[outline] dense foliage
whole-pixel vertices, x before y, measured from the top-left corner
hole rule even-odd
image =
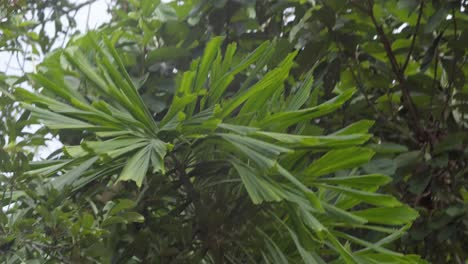
[[[12,50],[31,42],[33,55],[47,54],[35,73],[15,77],[0,73],[2,115],[0,165],[2,194],[0,220],[0,259],[7,264],[31,261],[69,263],[200,263],[425,263],[416,254],[433,263],[463,263],[467,259],[468,221],[466,110],[468,89],[465,84],[466,18],[464,1],[352,1],[240,1],[121,1],[115,1],[111,21],[95,32],[73,37],[64,49],[50,50],[58,37],[30,33],[49,21],[23,22],[27,9],[38,14],[47,10],[49,2],[19,1],[2,14],[0,47]],[[45,143],[47,132],[58,136],[66,146],[44,160],[31,162],[36,148]],[[53,17],[68,16],[80,7],[61,0]],[[25,132],[24,128],[35,123],[46,125],[34,134]],[[56,32],[66,32],[56,23]]]

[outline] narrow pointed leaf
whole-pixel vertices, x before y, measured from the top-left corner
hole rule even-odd
[[[398,225],[410,223],[418,217],[418,213],[413,209],[407,206],[399,206],[401,207],[385,208],[372,208],[353,212],[357,215],[366,219],[370,222],[375,223],[390,225]]]
[[[368,192],[345,187],[328,185],[324,184],[316,184],[316,186],[322,187],[328,189],[337,191],[353,198],[355,198],[367,203],[379,206],[394,207],[402,205],[396,198],[390,195],[381,194],[372,192]]]
[[[371,159],[374,154],[372,150],[364,148],[354,147],[340,150],[334,150],[330,151],[320,158],[312,163],[312,165],[307,168],[304,173],[304,181],[307,183],[312,183],[314,179],[320,176],[328,174],[339,170],[353,168],[357,166],[361,165],[367,162]]]
[[[342,185],[350,187],[362,189],[379,186],[384,185],[391,182],[392,178],[388,176],[380,174],[368,174],[370,175],[348,176],[344,177],[322,178],[316,179],[316,182],[321,183],[333,184],[338,185]]]
[[[65,187],[65,186],[69,186],[73,185],[74,182],[78,180],[79,177],[83,175],[85,171],[91,167],[98,159],[98,157],[93,157],[89,159],[84,161],[78,166],[70,170],[64,174],[55,179],[51,182],[53,187],[56,189],[61,189]]]
[[[310,108],[301,110],[293,111],[281,112],[273,114],[267,117],[260,122],[259,126],[263,128],[267,128],[268,127],[277,130],[281,130],[295,124],[302,122],[309,121],[312,119],[325,115],[334,111],[340,107],[348,100],[349,100],[355,91],[350,89],[346,91],[334,98],[315,107]]]

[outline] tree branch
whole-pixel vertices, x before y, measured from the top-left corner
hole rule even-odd
[[[384,47],[387,56],[390,61],[393,72],[397,80],[400,85],[403,99],[402,102],[405,107],[409,110],[410,119],[412,119],[412,124],[414,127],[415,131],[419,138],[424,138],[424,132],[420,125],[419,115],[413,102],[410,93],[409,89],[407,88],[406,81],[405,77],[397,61],[389,40],[384,32],[383,27],[379,25],[375,17],[373,10],[373,0],[368,0],[369,8],[367,13],[370,17],[373,23],[379,37],[380,41]]]
[[[186,169],[184,165],[180,163],[178,159],[174,156],[176,155],[171,155],[171,157],[174,162],[175,169],[179,178],[179,180],[182,185],[187,193],[188,198],[194,203],[196,209],[197,208],[198,208],[200,204],[199,199],[200,201],[200,195],[191,182],[189,177],[186,173],[185,169]]]
[[[410,47],[410,49],[408,53],[404,63],[401,69],[402,73],[404,74],[415,46],[415,42],[419,29],[421,21],[423,11],[424,7],[424,0],[420,0],[419,14],[418,15],[417,21],[414,32],[412,37],[412,41]]]
[[[447,89],[446,99],[443,108],[441,112],[441,117],[443,120],[445,112],[447,109],[450,103],[450,99],[452,98],[453,90],[453,86],[455,81],[455,77],[457,68],[456,66],[457,62],[456,57],[456,52],[454,49],[453,54],[453,58],[451,66],[451,73],[449,77],[449,83]],[[453,20],[454,41],[456,42],[458,38],[457,35],[457,29],[456,14],[455,9],[452,9],[452,22]]]

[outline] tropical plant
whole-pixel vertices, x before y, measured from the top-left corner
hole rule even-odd
[[[466,21],[467,1],[436,1],[412,0],[388,1],[381,0],[365,1],[294,1],[257,0],[253,1],[195,1],[189,21],[195,21],[194,34],[221,34],[245,48],[267,39],[277,38],[283,48],[277,53],[286,52],[294,48],[301,50],[296,60],[297,65],[290,73],[297,78],[314,67],[314,87],[320,88],[319,98],[331,99],[333,89],[358,88],[356,99],[344,105],[339,114],[322,118],[319,127],[329,131],[361,119],[376,120],[372,130],[375,136],[371,146],[377,153],[370,164],[365,167],[367,173],[383,173],[391,176],[394,182],[384,189],[395,194],[420,212],[420,217],[406,235],[394,245],[401,251],[417,253],[436,263],[464,263],[468,258],[466,246],[468,242],[467,230],[468,198],[466,177],[468,160],[467,152],[466,99]],[[189,6],[193,1],[184,1]]]
[[[391,178],[380,174],[362,174],[362,167],[373,157],[373,150],[360,146],[370,138],[368,130],[374,122],[363,120],[327,135],[313,133],[313,121],[340,108],[355,93],[353,89],[342,91],[331,100],[315,105],[317,90],[310,90],[313,80],[311,71],[300,82],[288,78],[297,52],[291,53],[275,65],[269,65],[256,71],[249,69],[252,65],[262,65],[278,47],[277,42],[266,42],[243,58],[236,57],[236,44],[230,44],[222,51],[223,37],[213,38],[207,45],[202,56],[191,63],[190,70],[179,75],[177,89],[168,108],[153,114],[138,93],[143,81],[130,77],[115,46],[120,42],[119,38],[108,39],[98,34],[91,33],[77,39],[63,51],[55,52],[42,64],[38,73],[28,75],[35,86],[44,88],[40,93],[18,88],[15,95],[32,114],[33,118],[53,130],[77,131],[84,136],[79,145],[68,146],[48,160],[33,163],[23,182],[31,191],[16,190],[8,205],[7,217],[2,218],[5,233],[12,234],[2,257],[11,261],[34,257],[39,260],[118,262],[143,262],[268,263],[322,263],[332,261],[336,263],[421,263],[417,256],[406,256],[383,247],[402,235],[417,214],[391,196],[375,192]],[[231,85],[240,71],[253,74],[241,85]],[[20,217],[30,219],[35,230],[22,228],[26,223]],[[307,108],[302,107],[308,100],[313,100]]]
[[[27,52],[23,45],[50,55],[29,78],[0,74],[1,101],[0,144],[1,203],[7,215],[0,215],[0,249],[7,264],[35,259],[60,262],[115,261],[194,262],[197,257],[207,262],[219,261],[220,255],[251,258],[258,262],[261,257],[300,262],[301,253],[321,257],[326,262],[347,260],[328,236],[335,237],[356,260],[366,263],[361,254],[382,250],[363,243],[376,240],[393,231],[369,220],[365,225],[353,221],[357,211],[370,210],[366,200],[347,205],[339,198],[361,195],[345,193],[351,188],[369,193],[391,193],[417,210],[420,216],[410,228],[408,224],[415,215],[405,207],[407,218],[393,225],[409,229],[396,233],[385,240],[385,248],[401,253],[418,254],[435,263],[462,263],[466,260],[468,197],[466,179],[466,92],[465,77],[466,1],[383,0],[363,1],[184,0],[165,3],[149,0],[136,1],[118,0],[113,3],[112,19],[97,36],[73,40],[66,51],[48,52],[58,37],[33,34],[32,29],[53,21],[45,17],[37,23],[21,22],[30,7],[38,15],[55,1],[16,1],[6,9],[0,8],[0,33],[0,48]],[[306,169],[320,160],[338,166],[348,156],[367,154],[371,161],[359,163],[306,180]],[[50,155],[47,161],[29,163],[51,132],[68,146]],[[27,132],[27,126],[36,123],[40,116],[53,123],[33,133]],[[312,215],[325,229],[313,229],[303,212],[308,207]],[[55,10],[55,19],[70,10],[68,2],[62,0]],[[37,111],[35,120],[15,102],[20,99]],[[223,117],[224,110],[237,96],[245,96],[232,112]],[[311,190],[320,203],[299,203]],[[34,93],[15,89],[26,80],[35,88]],[[300,181],[295,183],[284,178],[284,171],[290,174]],[[386,213],[374,210],[383,220],[392,221]],[[297,119],[285,114],[292,111],[303,113]],[[337,213],[327,209],[328,203],[342,210]],[[246,93],[258,85],[266,85],[253,94]],[[272,85],[258,82],[276,76]],[[377,263],[392,260],[379,254]],[[319,116],[299,109],[317,109]],[[182,181],[181,173],[184,169],[190,181]],[[348,127],[352,136],[338,133]],[[199,68],[206,56],[207,68]],[[54,124],[63,117],[70,122]],[[99,34],[109,37],[106,45]],[[291,191],[299,192],[291,199]]]

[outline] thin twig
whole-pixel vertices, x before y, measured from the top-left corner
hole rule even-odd
[[[194,204],[196,208],[200,205],[199,201],[200,197],[200,195],[195,188],[187,175],[185,170],[186,170],[185,166],[179,162],[179,161],[174,155],[169,156],[171,157],[174,163],[175,168],[179,177],[179,179],[182,184],[186,190],[188,197]]]
[[[396,77],[399,82],[404,82],[404,79],[401,73],[400,68],[392,49],[391,46],[390,42],[387,37],[384,31],[382,26],[378,23],[372,10],[373,9],[370,9],[369,14],[371,19],[378,34],[380,40],[383,45],[386,52],[386,54],[390,61],[392,69]]]
[[[443,108],[441,112],[441,116],[442,120],[444,118],[444,114],[448,107],[453,93],[453,86],[455,78],[456,66],[456,55],[454,50],[451,68],[451,73],[449,79],[449,83],[447,89],[447,93],[445,102]],[[454,35],[454,41],[456,42],[458,38],[457,37],[457,31],[456,14],[455,9],[452,9],[452,16]]]
[[[421,21],[423,11],[424,7],[424,0],[420,0],[419,14],[418,15],[417,21],[414,32],[412,37],[412,41],[410,47],[410,49],[408,53],[404,63],[402,67],[401,68],[402,73],[404,73],[406,69],[409,62],[411,56],[413,52],[415,45],[416,38],[418,33]]]
[[[97,1],[95,0],[90,0],[88,1],[87,1],[75,6],[74,7],[69,9],[69,10],[66,11],[68,12],[72,12],[70,11],[78,10],[87,5],[90,5],[94,3],[95,2]]]
[[[11,53],[9,57],[9,59],[6,65],[5,72],[7,72],[9,70],[13,55],[13,53]]]
[[[91,3],[88,7],[87,17],[86,22],[86,31],[89,31],[89,23],[91,11]]]
[[[436,85],[438,82],[437,78],[438,74],[438,66],[439,62],[438,49],[438,45],[435,49],[435,64],[434,71],[433,75],[434,75],[432,84],[431,93],[430,105],[430,109],[432,109],[433,105],[434,97],[435,97]]]

